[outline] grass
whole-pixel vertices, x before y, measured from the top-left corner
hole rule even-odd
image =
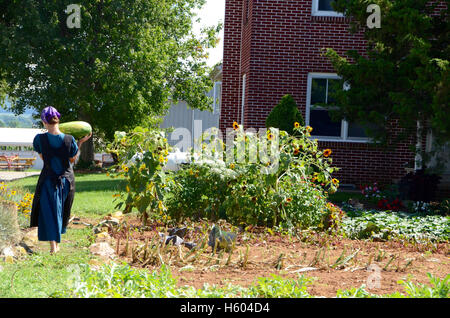
[[[70,281],[73,277],[73,269],[80,264],[87,264],[92,257],[87,249],[93,242],[91,228],[77,229],[69,227],[62,237],[61,252],[55,255],[49,255],[49,247],[47,242],[38,242],[39,249],[33,249],[37,252],[32,255],[23,257],[13,264],[0,263],[0,298],[11,298],[58,297],[67,293],[70,286]],[[76,182],[76,191],[72,214],[77,216],[95,220],[100,219],[108,213],[115,211],[113,199],[113,195],[119,192],[124,186],[124,179],[113,179],[105,174],[75,174]],[[39,176],[35,176],[7,182],[8,187],[17,191],[34,193],[37,182]]]
[[[50,256],[48,242],[39,242],[40,248],[35,254],[23,257],[14,264],[0,263],[0,298],[71,297],[137,297],[141,296],[152,297],[310,297],[306,287],[310,282],[301,277],[297,280],[285,280],[278,277],[263,278],[249,288],[230,286],[221,288],[212,286],[201,289],[190,288],[178,289],[169,271],[149,273],[132,269],[128,266],[104,267],[99,273],[79,264],[87,264],[92,257],[87,249],[93,241],[93,234],[90,228],[79,229],[68,228],[67,233],[62,236],[61,252]],[[96,220],[115,210],[112,196],[124,188],[124,179],[112,179],[104,174],[78,174],[76,178],[76,193],[72,214],[81,217]],[[448,277],[443,281],[433,281],[433,287],[419,286],[409,284],[406,297],[434,297],[438,295],[448,297]],[[34,193],[38,176],[8,182],[8,186],[14,189]],[[375,297],[362,288],[338,292],[337,297]],[[347,201],[349,197],[358,198],[356,193],[338,192],[330,196],[330,200],[334,202]],[[402,297],[401,293],[385,297]],[[74,283],[78,285],[79,289],[73,289]],[[440,223],[438,229],[443,228]]]
[[[90,238],[91,229],[69,229],[63,236],[60,253],[53,255],[49,255],[47,242],[38,243],[43,246],[44,252],[37,251],[34,255],[27,256],[13,264],[1,263],[0,278],[0,298],[28,298],[57,297],[67,292],[70,287],[70,281],[73,276],[74,269],[79,264],[88,262],[90,258],[89,251],[84,248],[91,244]]]
[[[308,287],[312,284],[314,279],[300,275],[295,279],[286,279],[276,275],[261,278],[248,288],[232,285],[222,287],[212,286],[205,284],[200,290],[190,286],[176,287],[176,280],[172,277],[170,269],[163,265],[160,270],[150,273],[141,269],[132,268],[128,265],[113,264],[103,266],[96,271],[84,266],[73,282],[74,287],[66,296],[86,298],[123,297],[147,297],[166,298],[179,297],[206,298],[211,297],[218,298],[227,297],[232,298],[236,297],[255,298],[309,298],[314,297],[308,293]],[[377,295],[366,292],[364,284],[359,288],[337,291],[337,298],[378,298],[382,297],[389,298],[448,298],[450,275],[440,279],[429,274],[430,285],[416,284],[409,280],[398,282],[404,287],[404,291],[383,295]]]
[[[124,183],[124,179],[113,179],[105,174],[75,174],[76,186],[76,190],[74,202],[72,209],[72,215],[94,219],[100,219],[103,215],[115,211],[115,203],[113,200],[113,195],[120,192],[125,187]],[[8,182],[8,186],[15,189],[21,189],[30,193],[34,193],[38,178],[38,176],[33,176],[10,182]]]

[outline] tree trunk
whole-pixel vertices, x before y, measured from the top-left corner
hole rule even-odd
[[[93,137],[90,138],[90,139],[83,143],[82,147],[81,145],[80,157],[80,161],[88,165],[92,164],[94,161],[94,148]]]
[[[84,142],[82,146],[81,145],[80,154],[79,165],[83,167],[90,167],[94,162],[94,146],[93,139],[93,135],[92,137],[85,142]],[[82,113],[80,113],[80,120],[85,121],[89,123],[91,123],[90,117],[89,116]]]

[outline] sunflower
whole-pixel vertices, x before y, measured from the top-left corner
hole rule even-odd
[[[306,129],[307,132],[310,133],[312,132],[313,128],[311,126],[307,126]]]
[[[294,155],[298,155],[300,151],[299,150],[298,148],[294,148]]]
[[[234,122],[233,123],[233,128],[234,130],[238,130],[239,129],[239,125],[236,121]]]
[[[268,141],[269,140],[272,140],[273,138],[273,134],[269,133],[267,136]]]
[[[232,169],[236,168],[235,167],[235,164],[233,163],[232,163],[228,166]]]
[[[339,184],[339,180],[334,178],[333,177],[332,182],[334,185],[338,185]]]
[[[295,128],[299,128],[300,126],[301,125],[297,122],[295,122],[294,125]]]
[[[323,153],[324,158],[325,157],[329,157],[330,156],[332,152],[331,149],[325,149]]]
[[[290,203],[291,201],[292,203],[292,198],[288,197],[287,199],[286,197],[286,202]]]

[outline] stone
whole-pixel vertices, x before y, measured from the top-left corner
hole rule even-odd
[[[124,216],[123,215],[122,211],[118,211],[111,213],[111,217],[120,221],[122,220]]]
[[[109,232],[101,232],[95,235],[96,236],[95,241],[96,243],[103,242],[111,243],[112,238],[111,237],[108,233]]]
[[[159,235],[161,238],[161,242],[167,245],[167,244],[171,243],[176,246],[181,245],[184,241],[183,239],[175,235],[168,236],[162,233],[159,233]]]
[[[19,243],[19,246],[23,248],[26,252],[26,253],[30,255],[34,253],[32,249],[24,242],[23,241]]]
[[[186,236],[187,228],[185,227],[181,228],[174,228],[169,231],[169,236],[173,236],[175,235],[181,238],[184,238],[185,234]]]
[[[112,258],[115,256],[115,252],[113,248],[106,242],[98,242],[100,243],[95,243],[90,246],[89,249],[92,254],[95,255],[99,256],[106,259]]]
[[[33,230],[26,232],[22,239],[22,242],[29,246],[30,246],[34,247],[38,241],[38,228],[36,227],[37,228],[33,228]]]
[[[310,267],[306,267],[304,268],[299,269],[297,270],[289,272],[291,273],[296,273],[305,272],[318,270],[318,268]]]
[[[186,247],[191,250],[192,249],[196,247],[197,245],[196,243],[188,242],[183,242],[183,245]]]
[[[217,240],[217,245],[216,250],[225,249],[225,251],[229,252],[232,250],[233,246],[236,241],[236,234],[224,231],[221,230],[219,226],[214,225],[211,230],[209,234],[209,238],[208,245],[214,250],[215,245]]]
[[[5,256],[4,259],[5,262],[9,264],[14,264],[14,257],[10,256]]]
[[[28,255],[28,254],[24,247],[20,246],[17,246],[16,249],[17,254],[22,255],[20,256],[24,256]]]
[[[119,226],[120,223],[119,220],[111,217],[111,218],[102,221],[96,225],[93,229],[93,230],[95,234],[106,231],[104,230],[106,229],[111,229],[114,227]]]
[[[10,246],[8,246],[4,248],[0,251],[0,255],[5,256],[3,257],[7,257],[9,256],[14,257],[15,255],[13,248]]]

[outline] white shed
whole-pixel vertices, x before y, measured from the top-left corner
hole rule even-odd
[[[43,166],[43,162],[37,153],[33,149],[33,141],[35,136],[46,131],[42,129],[24,128],[0,128],[0,156],[6,156],[19,155],[20,158],[37,158],[34,162],[33,169],[42,169]]]

